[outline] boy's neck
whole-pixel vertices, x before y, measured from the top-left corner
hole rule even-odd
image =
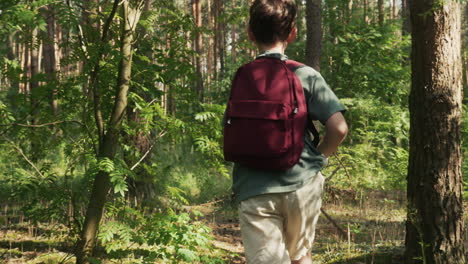
[[[284,52],[287,46],[287,42],[277,42],[277,43],[266,45],[257,43],[257,46],[261,53],[269,52],[272,53],[279,53],[284,54]]]

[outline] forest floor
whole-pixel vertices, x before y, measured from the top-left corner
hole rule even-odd
[[[379,192],[373,192],[356,200],[355,193],[342,191],[339,198],[336,194],[332,202],[329,198],[322,207],[323,211],[318,223],[316,231],[316,237],[312,251],[314,264],[335,264],[344,263],[361,264],[365,263],[382,264],[396,264],[403,263],[403,256],[405,232],[404,222],[406,217],[405,207],[402,196],[405,194],[397,192],[390,195]],[[206,219],[209,225],[213,229],[214,245],[228,252],[234,253],[228,263],[237,264],[245,263],[236,209],[231,205],[214,208],[213,212],[208,213]]]
[[[403,193],[397,192],[388,193],[374,192],[367,195],[358,195],[341,190],[338,195],[329,195],[323,206],[324,213],[320,217],[316,232],[316,239],[312,251],[314,264],[338,264],[342,263],[357,264],[398,264],[403,263],[403,258],[405,231],[404,223],[406,216]],[[0,263],[16,264],[23,263],[47,264],[66,263],[73,263],[72,244],[67,243],[67,234],[60,232],[58,227],[48,226],[35,230],[26,225],[5,226],[0,223]],[[223,259],[224,263],[237,264],[245,264],[236,207],[232,204],[209,203],[199,206],[192,207],[205,215],[201,220],[212,229],[214,253],[219,259]],[[47,238],[45,234],[51,230],[56,234],[53,240]],[[119,261],[103,261],[103,263],[132,263]],[[465,233],[465,241],[468,241],[468,237]],[[468,221],[465,215],[465,223]]]
[[[323,210],[316,229],[316,236],[312,251],[313,264],[403,264],[406,212],[405,193],[400,191],[381,192],[377,191],[366,194],[358,195],[354,192],[345,190],[335,191],[329,191],[322,208]],[[237,209],[230,204],[225,206],[215,207],[212,212],[207,215],[206,220],[213,231],[215,246],[233,254],[227,263],[236,264],[245,264],[239,226],[237,219]],[[465,248],[468,248],[468,232],[465,232]],[[465,214],[465,229],[468,230],[468,218]],[[468,208],[465,204],[465,212]]]

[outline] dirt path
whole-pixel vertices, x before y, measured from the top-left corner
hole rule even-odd
[[[224,251],[231,253],[227,260],[229,264],[245,264],[245,259],[243,251],[244,250],[241,239],[240,227],[238,221],[237,213],[236,209],[228,204],[223,205],[215,204],[204,204],[206,205],[196,206],[192,208],[201,212],[205,215],[202,220],[207,225],[212,229],[212,234],[214,239],[212,242],[213,246]]]

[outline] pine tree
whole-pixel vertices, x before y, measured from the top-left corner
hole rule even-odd
[[[410,151],[407,192],[408,200],[408,209],[406,241],[406,263],[442,263],[460,264],[465,263],[463,244],[463,223],[461,153],[461,123],[462,89],[460,26],[460,7],[459,2],[452,0],[442,2],[438,1],[414,0],[411,4],[412,40],[412,86],[410,96]]]

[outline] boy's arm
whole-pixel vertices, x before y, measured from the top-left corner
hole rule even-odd
[[[328,158],[331,154],[335,152],[346,136],[348,131],[348,127],[344,118],[341,112],[336,112],[326,121],[325,126],[325,133],[323,138],[319,144],[317,148],[324,156]]]

